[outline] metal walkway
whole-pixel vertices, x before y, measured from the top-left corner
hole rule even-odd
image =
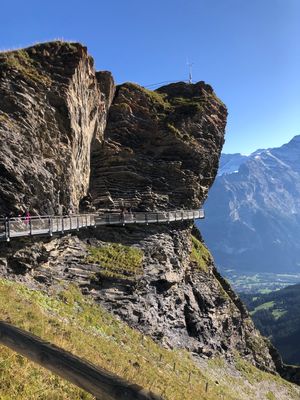
[[[110,225],[144,224],[159,223],[200,219],[204,218],[204,212],[201,208],[200,210],[180,210],[172,211],[123,213],[117,212],[109,212],[101,214],[82,214],[66,216],[34,216],[29,218],[23,217],[0,219],[0,240],[4,240],[8,241],[12,238],[41,235],[44,236],[51,236],[54,234],[63,234],[72,231],[78,231],[83,228]]]

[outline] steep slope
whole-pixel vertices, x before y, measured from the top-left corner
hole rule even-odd
[[[101,85],[97,82],[92,59],[87,53],[86,48],[77,43],[51,42],[15,51],[0,54],[0,139],[2,144],[0,151],[0,215],[12,213],[15,215],[28,209],[32,212],[40,214],[58,212],[60,204],[64,206],[65,211],[77,209],[81,198],[87,194],[90,171],[90,151],[91,143],[94,138],[101,140],[106,119],[105,94],[100,92]]]
[[[275,371],[275,365],[269,352],[269,343],[263,339],[255,329],[246,309],[227,283],[219,274],[208,251],[200,241],[190,235],[190,227],[174,226],[170,228],[161,227],[157,228],[106,228],[96,232],[98,239],[92,239],[89,233],[87,240],[71,238],[49,240],[30,245],[15,244],[9,252],[2,247],[0,254],[2,261],[2,276],[25,283],[33,288],[50,290],[60,282],[76,282],[99,303],[111,312],[119,316],[131,326],[151,336],[166,347],[186,349],[198,356],[205,358],[222,354],[227,360],[233,360],[236,352],[263,370]],[[142,251],[142,261],[134,267],[136,257],[131,257],[130,263],[123,261],[124,250],[130,258],[125,246]],[[111,249],[112,243],[117,247]]]
[[[201,225],[201,230],[216,259],[217,264],[222,267],[232,268],[249,272],[298,272],[300,263],[300,247],[298,239],[300,231],[300,136],[297,136],[287,144],[279,148],[257,151],[242,161],[237,172],[224,173],[216,179],[205,206],[207,219]]]
[[[10,282],[0,279],[0,312],[15,325],[27,329],[36,334],[100,366],[115,372],[129,380],[162,395],[165,400],[197,400],[201,398],[208,400],[224,399],[229,400],[271,400],[295,400],[299,398],[300,388],[284,381],[276,376],[261,372],[239,358],[235,362],[235,366],[229,365],[222,359],[203,361],[201,366],[189,355],[183,351],[168,350],[161,347],[148,337],[130,328],[98,306],[90,298],[82,296],[74,286],[62,288],[52,292],[50,296],[40,292],[26,289],[23,285]],[[66,382],[4,347],[0,346],[0,381],[1,399],[36,400],[72,400],[94,399],[91,395]]]

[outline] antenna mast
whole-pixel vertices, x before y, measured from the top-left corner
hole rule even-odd
[[[190,63],[188,59],[187,61],[187,65],[189,70],[189,76],[188,83],[191,84],[192,84],[192,67],[194,63]]]

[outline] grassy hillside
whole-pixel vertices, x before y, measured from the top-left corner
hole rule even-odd
[[[300,334],[300,315],[299,311],[300,305],[300,285],[293,285],[277,291],[266,294],[248,295],[244,295],[243,298],[251,313],[257,328],[261,331],[263,335],[268,336],[281,354],[284,361],[289,364],[296,364],[300,365],[300,344],[299,340]]]
[[[71,352],[164,396],[166,400],[233,399],[287,399],[299,399],[300,389],[277,377],[266,374],[256,369],[237,357],[235,367],[229,367],[224,360],[218,359],[203,362],[201,367],[185,351],[171,351],[161,348],[150,339],[131,329],[99,307],[92,304],[92,300],[83,296],[75,286],[59,289],[49,296],[37,291],[30,290],[20,284],[10,282],[2,279],[0,283],[0,306],[1,318],[33,333]],[[0,347],[0,399],[37,400],[61,400],[92,399],[93,397],[32,363],[4,347]]]

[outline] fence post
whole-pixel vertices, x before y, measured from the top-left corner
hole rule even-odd
[[[64,233],[64,219],[62,215],[61,220],[61,232]]]
[[[79,216],[77,216],[77,231],[79,231]]]

